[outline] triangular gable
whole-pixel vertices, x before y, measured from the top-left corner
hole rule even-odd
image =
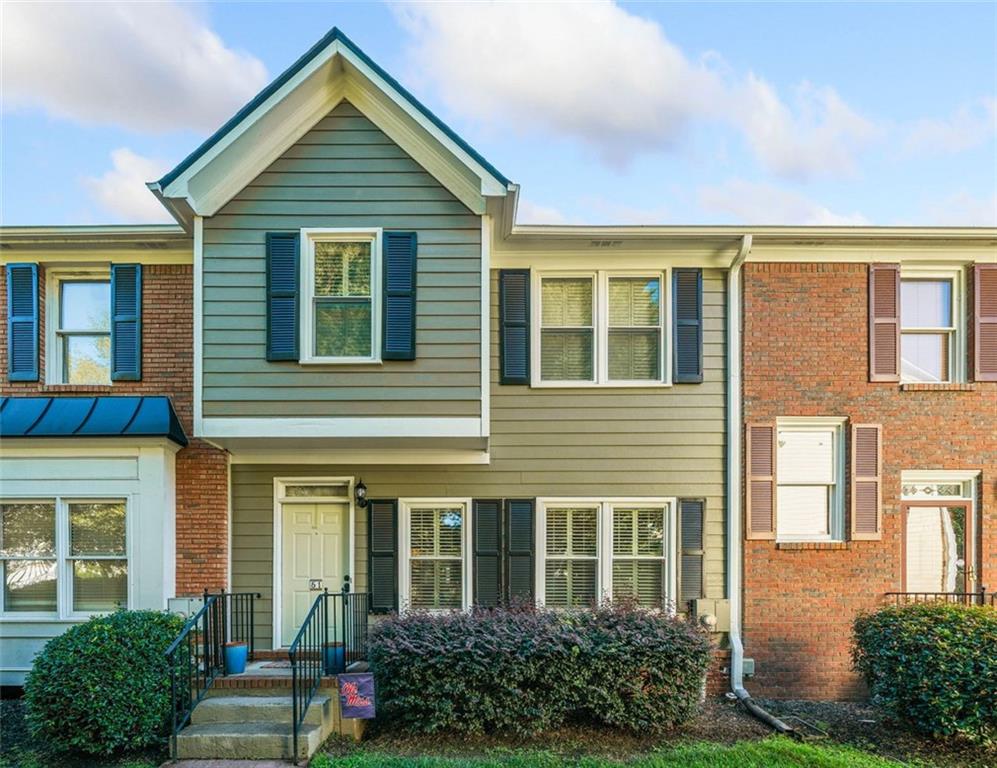
[[[330,32],[183,161],[160,180],[147,185],[181,223],[188,225],[194,216],[213,216],[219,209],[345,98],[350,101],[476,214],[484,211],[487,197],[505,197],[512,183],[340,32],[335,28]]]

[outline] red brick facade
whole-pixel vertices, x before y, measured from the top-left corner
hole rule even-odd
[[[143,324],[142,381],[117,382],[107,386],[45,385],[45,270],[39,266],[40,377],[38,382],[10,382],[6,380],[7,362],[6,323],[0,324],[0,370],[4,374],[0,383],[0,395],[169,395],[188,437],[193,434],[193,271],[191,265],[144,265],[143,270],[142,320]],[[216,589],[227,585],[228,525],[227,453],[193,438],[176,456],[176,542],[177,560],[176,591],[178,595],[197,594],[205,588]],[[0,269],[0,316],[6,316],[6,271]]]
[[[863,695],[863,688],[850,665],[851,622],[857,613],[883,604],[883,593],[902,590],[900,483],[902,470],[980,470],[983,478],[977,491],[979,583],[997,590],[997,384],[906,387],[893,383],[869,383],[868,340],[868,267],[864,264],[748,263],[744,269],[743,393],[745,423],[773,420],[781,416],[846,416],[850,423],[881,423],[883,456],[882,539],[838,544],[785,546],[772,541],[744,541],[744,655],[755,660],[757,674],[748,684],[752,694],[788,698],[846,699]],[[972,279],[969,275],[967,305],[972,307]]]

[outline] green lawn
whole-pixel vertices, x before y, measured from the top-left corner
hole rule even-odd
[[[341,757],[322,754],[313,759],[310,768],[570,768],[598,768],[602,766],[627,766],[631,768],[782,768],[895,768],[896,762],[847,747],[801,744],[782,737],[771,737],[760,741],[747,741],[728,746],[705,742],[676,746],[645,756],[625,761],[615,761],[604,758],[566,758],[544,751],[497,751],[490,756],[470,758],[412,757],[363,752]]]

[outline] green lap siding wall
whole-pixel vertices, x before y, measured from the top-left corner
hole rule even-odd
[[[394,416],[480,416],[480,337],[481,221],[351,104],[343,102],[272,164],[214,216],[204,220],[203,269],[203,413],[205,417]],[[301,366],[295,362],[272,363],[265,360],[265,234],[270,231],[296,231],[304,227],[375,227],[418,232],[417,316],[417,360],[404,362],[390,361],[380,366]]]
[[[425,497],[493,498],[500,497],[587,496],[603,498],[626,496],[702,497],[706,499],[705,597],[724,598],[724,430],[725,408],[724,359],[724,273],[718,269],[704,271],[704,383],[645,389],[533,389],[523,386],[503,386],[498,383],[498,334],[497,271],[492,275],[491,320],[491,418],[490,465],[400,466],[287,464],[262,466],[234,464],[232,468],[232,585],[235,590],[255,590],[264,595],[257,618],[257,636],[264,648],[272,642],[273,519],[274,477],[343,476],[362,477],[372,498]],[[367,536],[365,512],[356,510],[356,588],[366,589]]]

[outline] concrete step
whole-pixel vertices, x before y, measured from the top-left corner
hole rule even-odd
[[[177,759],[294,759],[291,723],[253,722],[237,723],[205,723],[187,726],[177,737]],[[299,732],[298,759],[306,759],[316,752],[323,740],[322,725],[304,723]]]
[[[207,698],[196,706],[192,714],[192,724],[261,722],[274,723],[292,723],[292,696],[228,696]],[[320,725],[326,720],[331,721],[334,716],[332,698],[326,695],[316,694],[306,712],[305,723]]]

